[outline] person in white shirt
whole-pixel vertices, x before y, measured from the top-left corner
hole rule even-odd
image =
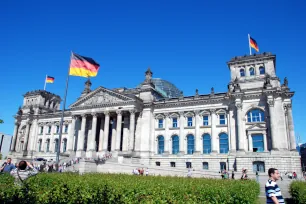
[[[148,167],[145,171],[145,175],[148,176],[149,174],[149,172]]]

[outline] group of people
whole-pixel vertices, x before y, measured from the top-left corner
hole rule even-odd
[[[12,163],[12,159],[10,158],[8,158],[6,162],[3,163],[0,169],[0,172],[4,173],[8,173],[15,178],[15,183],[19,185],[23,183],[24,181],[25,180],[31,176],[36,175],[38,172],[38,170],[34,168],[32,164],[26,161],[21,161],[15,165]]]
[[[133,168],[133,173],[132,171],[133,175],[139,175],[144,176],[142,175],[148,176],[149,174],[149,170],[147,167],[144,171],[144,168],[135,168],[134,170]]]

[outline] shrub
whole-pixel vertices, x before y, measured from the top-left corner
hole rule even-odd
[[[96,174],[98,173],[80,175],[72,173],[40,174],[27,180],[24,186],[20,187],[13,186],[13,180],[6,176],[0,176],[0,182],[6,185],[1,188],[0,199],[0,203],[101,203],[226,203],[233,203],[240,204],[255,203],[259,194],[259,186],[255,181],[223,180],[194,178],[168,177],[139,176],[119,174]]]
[[[291,195],[293,202],[297,204],[306,204],[306,183],[301,181],[293,181],[290,185],[290,189],[289,191]]]

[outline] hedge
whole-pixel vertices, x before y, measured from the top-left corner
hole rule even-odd
[[[117,203],[209,203],[242,204],[255,203],[260,193],[259,184],[254,181],[228,180],[193,178],[150,176],[139,176],[119,174],[85,174],[81,175],[73,173],[55,173],[51,174],[40,174],[30,178],[21,187],[13,185],[13,179],[8,175],[0,175],[0,203]]]
[[[290,185],[290,189],[289,191],[291,195],[293,202],[297,204],[306,204],[306,182],[300,181],[293,181]]]

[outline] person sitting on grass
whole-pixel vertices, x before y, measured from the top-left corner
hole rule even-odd
[[[15,184],[19,185],[23,183],[24,181],[25,180],[31,176],[36,175],[38,172],[29,162],[25,161],[20,161],[18,167],[10,172],[10,173],[15,179]]]

